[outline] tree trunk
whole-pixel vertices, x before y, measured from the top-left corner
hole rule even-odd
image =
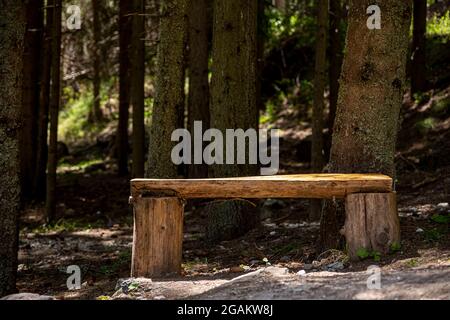
[[[369,30],[366,25],[367,21],[366,9],[371,3],[367,1],[351,1],[350,6],[348,30],[336,119],[335,121],[329,169],[333,173],[382,173],[394,177],[394,160],[399,114],[402,102],[405,79],[406,60],[408,48],[411,13],[410,1],[384,0],[378,2],[382,12],[382,29]],[[326,201],[322,215],[320,236],[322,249],[335,248],[339,246],[339,231],[343,223],[343,202]]]
[[[343,30],[341,29],[342,13],[342,2],[339,0],[330,1],[329,33],[330,53],[329,59],[330,63],[329,68],[329,84],[330,88],[329,101],[330,104],[329,109],[329,114],[327,126],[328,127],[330,140],[326,142],[326,148],[328,149],[326,153],[329,157],[329,149],[331,146],[331,140],[336,112],[338,98],[339,84],[339,79],[341,72],[343,55],[342,46],[342,34]]]
[[[426,90],[426,50],[426,33],[427,11],[427,0],[414,0],[413,4],[413,37],[412,52],[411,75],[411,97],[413,97],[415,93],[422,92]]]
[[[58,119],[60,100],[60,73],[61,51],[61,40],[62,0],[55,0],[53,12],[52,48],[51,77],[51,92],[49,112],[50,118],[49,144],[48,153],[47,176],[47,187],[46,208],[47,220],[52,222],[55,217],[56,211],[56,174],[58,158],[57,150]]]
[[[321,173],[324,165],[324,138],[323,134],[324,124],[324,93],[326,81],[326,74],[327,68],[326,63],[327,41],[328,9],[328,0],[319,0],[317,8],[317,17],[318,27],[316,35],[315,79],[314,82],[314,100],[312,126],[312,136],[311,167],[313,173]],[[311,220],[319,220],[321,211],[321,200],[311,200],[310,217]]]
[[[0,73],[1,77],[0,86],[0,297],[15,291],[15,286],[17,267],[18,235],[18,220],[20,201],[20,179],[19,138],[21,125],[22,93],[22,79],[23,55],[17,53],[23,52],[23,43],[25,31],[25,6],[24,1],[14,0],[3,0],[0,12]]]
[[[37,119],[39,107],[39,88],[40,64],[35,62],[40,61],[43,27],[43,17],[42,13],[43,5],[43,0],[32,0],[27,3],[26,14],[27,22],[24,45],[23,70],[23,83],[22,114],[23,124],[20,138],[21,180],[22,200],[25,202],[32,200],[32,190],[36,167],[35,168],[37,145],[37,127],[38,123]]]
[[[208,74],[209,70],[208,66],[209,60],[209,39],[210,27],[208,13],[208,0],[191,0],[189,7],[189,38],[188,42],[189,48],[188,62],[189,74],[188,116],[188,124],[190,132],[194,133],[194,121],[201,121],[204,131],[209,129],[210,120],[209,103],[209,83]],[[206,178],[208,175],[208,168],[206,164],[190,164],[188,171],[188,178]]]
[[[258,129],[257,88],[257,23],[258,1],[254,0],[216,0],[214,6],[213,49],[213,73],[211,88],[211,127],[218,129],[225,135],[225,129]],[[212,204],[207,211],[209,216],[207,230],[207,236],[209,240],[214,242],[234,238],[245,233],[257,224],[256,214],[244,206],[232,203]],[[212,167],[213,177],[231,177],[256,175],[257,166],[247,164],[218,165]],[[246,158],[248,163],[249,155],[247,150]],[[227,228],[222,227],[227,224]]]
[[[119,73],[119,116],[117,134],[117,149],[118,173],[122,176],[128,174],[128,155],[129,151],[128,132],[130,93],[130,69],[130,62],[129,53],[131,26],[131,19],[129,15],[131,11],[130,0],[120,0],[119,25],[119,42],[120,49],[119,58],[120,62]]]
[[[144,115],[144,93],[145,71],[145,48],[144,44],[145,38],[144,30],[145,18],[144,20],[145,9],[143,0],[133,0],[132,36],[131,45],[131,102],[133,114],[133,155],[132,153],[133,167],[132,174],[134,178],[144,178],[144,152],[145,138]]]
[[[94,43],[93,54],[93,106],[89,114],[89,119],[90,123],[102,121],[102,113],[100,105],[101,98],[100,94],[101,86],[100,66],[101,68],[100,47],[100,43],[102,34],[101,27],[100,14],[101,8],[101,4],[100,0],[92,0],[93,26]]]
[[[46,18],[45,29],[43,38],[40,83],[40,91],[39,104],[38,121],[37,144],[37,149],[35,174],[33,184],[33,197],[35,200],[44,201],[46,196],[46,175],[48,152],[48,146],[47,142],[48,136],[48,121],[50,89],[51,65],[51,61],[52,54],[51,50],[53,21],[53,0],[47,0],[46,5]]]
[[[173,178],[177,176],[177,168],[171,159],[171,152],[175,144],[171,139],[172,132],[179,127],[179,111],[184,108],[184,85],[185,49],[187,25],[186,17],[187,11],[187,0],[170,0],[165,2],[162,6],[160,29],[160,36],[157,59],[157,71],[156,88],[150,136],[149,155],[147,171],[147,176],[154,178]]]

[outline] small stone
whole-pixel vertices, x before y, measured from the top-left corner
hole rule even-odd
[[[311,264],[304,264],[303,267],[305,270],[309,270],[313,269],[313,265]]]
[[[276,235],[276,231],[271,231],[273,232],[270,232],[271,237],[272,236]]]
[[[332,263],[326,266],[327,269],[333,271],[340,270],[344,269],[344,264],[341,262],[335,262],[333,263]]]
[[[416,233],[422,233],[425,231],[421,228],[417,228],[416,231]]]
[[[292,259],[288,256],[284,256],[280,258],[280,261],[285,262],[287,262],[291,260]]]
[[[167,297],[160,295],[162,296],[158,296],[154,297],[154,300],[165,300],[166,298]]]
[[[297,272],[297,275],[301,276],[305,276],[306,275],[306,271],[305,270],[301,270]]]
[[[449,208],[449,203],[439,203],[437,206],[437,207],[442,208]]]

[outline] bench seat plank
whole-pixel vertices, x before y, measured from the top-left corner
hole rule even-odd
[[[197,179],[135,179],[131,181],[131,189],[133,197],[145,194],[149,196],[161,197],[168,196],[177,196],[184,199],[207,198],[221,199],[226,198],[334,198],[344,198],[347,194],[362,193],[385,193],[392,192],[392,178],[379,174],[297,174],[295,175],[285,175],[231,178]]]

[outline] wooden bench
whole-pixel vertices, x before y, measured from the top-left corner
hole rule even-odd
[[[137,179],[131,181],[131,194],[130,201],[134,208],[134,229],[132,263],[132,277],[155,277],[181,272],[182,255],[184,202],[188,199],[208,198],[219,199],[242,198],[246,199],[269,198],[345,198],[346,208],[346,221],[342,233],[346,236],[348,254],[353,259],[357,258],[359,250],[364,249],[368,252],[374,251],[385,253],[394,245],[398,245],[400,240],[396,198],[395,194],[392,190],[392,178],[377,174],[306,174],[302,175],[289,175],[212,179]]]

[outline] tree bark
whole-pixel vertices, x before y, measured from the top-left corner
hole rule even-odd
[[[225,135],[225,129],[258,129],[257,88],[257,23],[258,1],[254,0],[216,0],[214,6],[213,47],[213,63],[211,91],[211,127],[218,129]],[[231,203],[210,205],[208,211],[207,238],[214,242],[233,238],[243,234],[255,226],[257,222],[257,215],[245,206]],[[256,175],[257,166],[246,164],[224,165],[216,165],[211,168],[214,177],[231,177]],[[250,159],[247,152],[246,160]],[[222,228],[226,223],[228,228]],[[232,214],[234,219],[229,219]]]
[[[47,219],[50,223],[55,218],[56,212],[56,176],[58,158],[57,151],[58,118],[60,102],[60,84],[61,40],[61,31],[62,9],[62,0],[55,0],[53,12],[52,49],[51,76],[51,92],[49,112],[50,118],[49,144],[48,153],[47,176],[47,186],[46,209]]]
[[[411,75],[411,96],[413,97],[415,93],[422,92],[426,90],[426,35],[427,9],[427,0],[413,0],[413,37],[412,52]]]
[[[47,0],[45,9],[46,11],[46,17],[45,28],[43,37],[41,70],[40,81],[40,91],[39,104],[38,121],[37,144],[37,149],[35,174],[33,184],[33,199],[40,201],[45,201],[46,193],[46,175],[48,152],[48,143],[47,145],[48,133],[49,104],[50,92],[51,62],[52,52],[51,47],[52,39],[53,17],[53,0]]]
[[[406,61],[409,39],[409,30],[411,15],[411,1],[385,0],[378,2],[382,13],[381,30],[367,28],[367,7],[372,4],[369,0],[350,1],[349,21],[346,45],[336,117],[334,128],[329,169],[331,173],[381,173],[394,177],[394,160],[399,114],[402,102],[405,81]],[[344,218],[342,202],[326,201],[322,214],[320,237],[322,249],[337,248],[340,242],[339,231],[343,223]]]
[[[143,0],[133,0],[132,36],[131,45],[131,102],[133,114],[133,154],[132,152],[133,167],[132,174],[134,178],[144,178],[144,152],[145,138],[144,115],[144,93],[145,71],[145,48],[144,44],[145,38],[144,30],[145,18],[144,20],[145,8]]]
[[[187,32],[187,0],[170,0],[165,2],[162,6],[160,29],[160,36],[157,59],[157,73],[155,98],[150,135],[149,156],[147,170],[147,176],[154,178],[173,178],[177,176],[177,168],[171,159],[171,152],[175,144],[171,139],[172,132],[179,127],[179,114],[180,110],[184,109],[184,86],[185,48]]]
[[[128,173],[128,156],[129,152],[128,129],[129,115],[130,93],[130,64],[129,53],[131,26],[131,17],[130,19],[131,8],[129,0],[120,0],[119,25],[119,44],[120,48],[119,59],[120,66],[119,67],[119,116],[117,134],[117,156],[118,172],[121,177]]]
[[[327,68],[326,63],[327,41],[328,9],[329,4],[327,0],[319,0],[317,8],[317,19],[318,27],[316,35],[315,79],[314,82],[314,100],[312,126],[312,135],[311,168],[313,173],[318,173],[322,172],[325,160],[324,157],[324,138],[323,134],[324,124],[324,93],[326,81],[326,72]],[[320,219],[322,200],[311,200],[310,219],[314,221]]]
[[[100,72],[101,68],[101,64],[100,51],[101,53],[100,44],[102,34],[100,17],[101,5],[100,0],[92,0],[93,26],[94,43],[93,54],[93,106],[89,114],[89,119],[90,123],[102,121],[102,113],[100,105],[101,99],[101,77]]]
[[[0,12],[0,73],[1,77],[0,86],[0,297],[16,291],[15,285],[17,268],[18,234],[18,219],[20,203],[20,181],[19,136],[22,123],[21,119],[22,99],[22,79],[23,55],[17,53],[23,52],[23,45],[25,30],[25,2],[17,0],[3,0]]]
[[[188,110],[188,124],[190,132],[194,133],[194,121],[201,121],[204,131],[209,129],[210,120],[209,101],[209,82],[208,75],[209,69],[208,65],[209,61],[209,39],[210,27],[208,13],[208,0],[191,0],[189,7],[189,31],[188,38],[189,52],[188,57],[189,79]],[[188,178],[204,178],[208,177],[208,166],[205,164],[190,164],[188,170]]]
[[[23,202],[29,202],[32,198],[32,190],[36,167],[35,168],[37,145],[37,130],[38,123],[37,119],[39,107],[39,89],[40,63],[35,63],[41,59],[42,36],[43,30],[43,17],[42,13],[43,7],[43,0],[32,0],[27,3],[26,7],[26,16],[27,22],[24,45],[23,70],[23,86],[22,109],[23,124],[20,139],[21,177],[21,182],[22,198]]]
[[[341,72],[343,56],[342,45],[342,34],[343,30],[341,29],[342,13],[342,2],[339,0],[332,0],[330,3],[329,30],[330,55],[329,58],[330,63],[329,68],[329,84],[330,88],[329,101],[330,104],[329,109],[329,115],[327,125],[329,132],[329,137],[331,138],[333,130],[338,98],[339,84],[339,79]],[[327,141],[326,145],[328,149],[325,153],[329,155],[329,149],[331,146],[331,141]]]

